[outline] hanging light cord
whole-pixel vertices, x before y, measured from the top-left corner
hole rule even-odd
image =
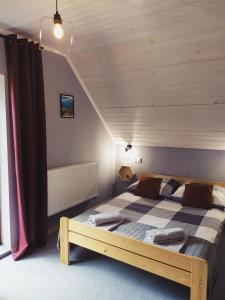
[[[54,23],[57,24],[62,24],[62,20],[60,14],[58,12],[58,1],[56,0],[56,12],[54,16]]]

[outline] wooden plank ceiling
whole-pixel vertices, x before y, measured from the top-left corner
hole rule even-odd
[[[63,18],[73,21],[75,26],[75,41],[73,59],[74,64],[114,137],[117,143],[130,143],[142,145],[197,148],[225,150],[225,0],[94,0],[63,0],[59,1],[59,10]],[[46,0],[30,1],[26,0],[16,1],[4,1],[0,2],[0,22],[7,29],[28,34],[38,38],[39,23],[41,15],[54,15],[54,1]]]

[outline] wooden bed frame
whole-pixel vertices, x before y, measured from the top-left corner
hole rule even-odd
[[[150,245],[141,241],[129,238],[125,236],[87,225],[65,217],[62,217],[60,221],[60,258],[61,262],[68,265],[70,261],[70,243],[78,245],[128,264],[144,270],[171,280],[183,285],[190,287],[190,300],[207,300],[207,294],[208,270],[208,265],[206,260],[196,257],[170,251],[154,245]],[[183,183],[195,182],[222,186],[225,187],[225,182],[220,182],[180,177],[148,173],[144,175],[165,178],[173,178]]]

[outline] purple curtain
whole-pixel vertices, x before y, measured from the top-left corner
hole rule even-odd
[[[15,214],[17,219],[16,225],[12,230],[17,231],[17,240],[16,245],[12,245],[13,258],[16,260],[29,250],[46,244],[47,236],[47,174],[46,151],[46,130],[45,113],[44,90],[42,62],[41,52],[38,45],[25,39],[17,39],[17,35],[11,35],[6,38],[6,52],[10,102],[10,110],[13,145],[12,153],[14,157],[12,166],[15,176],[16,194],[14,206],[16,210]]]

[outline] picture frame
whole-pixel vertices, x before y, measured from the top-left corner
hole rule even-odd
[[[74,96],[72,95],[64,94],[60,94],[60,114],[61,118],[74,118]]]

